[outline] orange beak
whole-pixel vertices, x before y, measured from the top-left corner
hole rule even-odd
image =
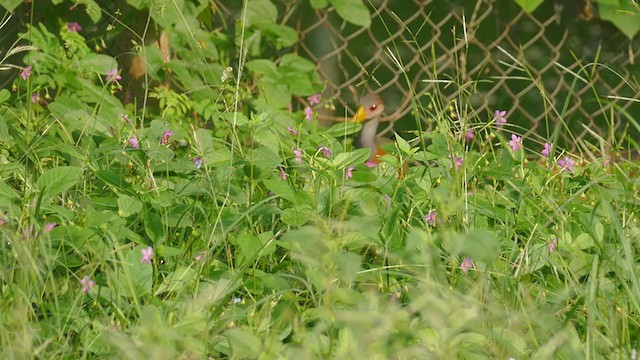
[[[367,121],[365,110],[363,106],[359,106],[357,111],[351,121],[358,123],[363,123],[366,119]]]

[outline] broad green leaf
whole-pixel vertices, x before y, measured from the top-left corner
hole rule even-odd
[[[309,206],[301,205],[303,206],[294,206],[290,208],[283,210],[282,215],[282,221],[287,224],[293,226],[298,226],[303,225],[315,218],[315,213],[314,209]]]
[[[2,104],[4,103],[10,98],[11,94],[7,89],[1,89],[0,92],[0,104]]]
[[[87,14],[90,17],[94,24],[99,22],[102,16],[102,11],[99,5],[93,0],[77,0],[76,3],[83,4],[85,5],[85,10]]]
[[[117,204],[118,202],[118,215],[121,217],[127,217],[132,215],[137,214],[142,210],[143,206],[142,202],[130,196],[126,195],[121,195],[118,199]]]
[[[337,154],[331,161],[333,167],[339,168],[343,168],[352,165],[357,165],[366,162],[369,157],[370,153],[370,149],[356,149],[355,151]]]
[[[44,192],[51,196],[67,190],[77,184],[80,180],[82,176],[82,169],[77,167],[63,166],[51,169],[50,169],[43,173],[37,181],[37,187],[39,191]]]
[[[328,0],[310,0],[310,4],[312,8],[317,9],[322,9],[327,7],[328,5]]]
[[[4,7],[7,11],[11,12],[23,2],[23,0],[1,0],[0,2],[0,6]]]
[[[238,328],[227,330],[224,334],[228,341],[229,341],[231,353],[229,355],[233,354],[232,358],[240,358],[251,359],[258,358],[262,351],[261,341],[259,337],[243,329]]]
[[[250,234],[241,234],[236,238],[236,243],[239,249],[242,256],[242,260],[244,260],[245,264],[254,262],[256,257],[262,248],[263,247],[262,243],[258,237],[254,235]]]
[[[145,232],[154,243],[160,243],[164,238],[164,227],[160,215],[154,210],[150,208],[144,214],[144,226]]]
[[[94,174],[98,179],[102,181],[106,184],[112,186],[117,189],[123,191],[128,192],[132,191],[131,185],[126,181],[126,179],[119,174],[113,171],[107,170],[97,170]]]
[[[362,0],[329,0],[329,1],[336,11],[341,17],[347,21],[359,26],[365,27],[369,27],[371,24],[371,17],[370,13],[368,9]]]
[[[533,12],[543,1],[544,0],[515,0],[518,5],[523,9],[529,13]]]
[[[611,22],[623,33],[630,39],[633,39],[640,29],[640,12],[637,5],[628,0],[620,0],[619,4],[613,4],[609,1],[598,1],[598,5],[600,17]]]
[[[263,183],[266,188],[284,199],[293,202],[294,200],[294,192],[286,181],[283,181],[279,179],[269,179],[267,180],[263,180]]]
[[[246,15],[248,25],[254,25],[256,21],[268,21],[274,23],[277,19],[277,9],[275,5],[269,0],[250,0],[247,2]]]
[[[326,130],[326,135],[329,136],[338,138],[354,134],[361,130],[361,124],[350,122],[342,122],[344,123],[333,124],[330,128]]]
[[[317,67],[313,62],[298,55],[294,54],[286,54],[281,57],[280,62],[280,68],[286,72],[284,73],[295,72],[315,72]]]
[[[156,297],[157,296],[167,292],[172,293],[179,293],[189,287],[193,282],[197,275],[196,270],[192,267],[180,266],[174,271],[166,275],[163,282],[159,285],[155,292]]]
[[[113,57],[101,54],[90,53],[85,57],[79,61],[79,65],[81,69],[92,72],[103,74],[107,72],[118,68],[118,65],[116,61]]]

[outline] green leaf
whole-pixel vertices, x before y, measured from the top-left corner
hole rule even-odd
[[[238,328],[236,329],[231,329],[226,331],[224,335],[229,342],[231,349],[232,358],[242,358],[249,359],[258,358],[261,352],[261,341],[259,337],[243,329]]]
[[[329,1],[339,15],[345,20],[359,26],[365,27],[369,27],[371,24],[371,20],[370,13],[368,9],[365,5],[362,0],[329,0]]]
[[[118,215],[121,217],[127,217],[138,213],[142,210],[143,206],[142,202],[130,196],[126,195],[121,195],[118,199],[117,204],[118,202]]]
[[[296,206],[289,208],[285,209],[282,213],[282,221],[287,224],[293,226],[298,226],[303,225],[315,218],[315,213],[314,209],[309,206],[301,205],[303,206]]]
[[[98,170],[95,172],[95,176],[106,184],[112,186],[116,189],[127,192],[131,192],[132,190],[131,185],[126,181],[124,177],[117,173],[109,170]]]
[[[10,98],[11,94],[7,89],[1,89],[0,92],[0,104],[2,104],[4,103]]]
[[[84,58],[80,60],[78,65],[82,69],[86,71],[99,73],[103,74],[111,70],[117,69],[118,65],[115,59],[110,56],[105,55],[101,54],[90,53]]]
[[[174,271],[170,273],[165,277],[163,282],[159,285],[155,292],[156,296],[166,292],[175,293],[180,293],[186,288],[193,283],[193,281],[197,275],[197,273],[193,267],[187,267],[181,266]]]
[[[370,154],[370,149],[357,149],[353,152],[341,153],[337,154],[331,161],[332,165],[337,168],[341,168],[352,165],[361,164],[367,161]]]
[[[277,8],[271,1],[267,0],[250,0],[247,2],[246,15],[248,25],[254,25],[256,21],[268,21],[274,23],[277,19]]]
[[[242,234],[237,237],[236,242],[242,256],[242,259],[245,264],[254,262],[256,257],[262,248],[263,247],[262,243],[258,237],[251,234]]]
[[[76,3],[79,4],[84,4],[85,6],[85,10],[88,16],[90,17],[94,24],[99,22],[102,16],[102,11],[99,5],[93,0],[77,0]]]
[[[622,0],[617,4],[613,4],[609,1],[598,1],[598,5],[600,16],[603,19],[611,22],[623,33],[630,39],[633,39],[640,29],[640,14],[637,5],[632,4],[632,2],[628,0]]]
[[[286,200],[293,202],[294,200],[294,192],[286,181],[283,181],[279,179],[269,179],[263,181],[264,186],[269,190],[270,190],[275,194],[281,197]]]
[[[310,0],[310,4],[313,9],[322,9],[327,7],[328,5],[328,0]]]
[[[0,2],[0,6],[4,7],[7,11],[11,12],[24,1],[22,0],[1,0]]]
[[[44,192],[51,196],[69,189],[81,180],[82,173],[82,169],[77,167],[63,166],[48,170],[41,175],[37,182],[37,187],[39,191]]]
[[[516,2],[521,8],[529,13],[533,12],[543,1],[544,0],[515,0]]]

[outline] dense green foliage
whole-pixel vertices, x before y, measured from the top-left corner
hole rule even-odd
[[[477,114],[457,103],[443,104],[437,92],[416,96],[414,116],[431,120],[434,130],[397,138],[377,168],[367,167],[368,150],[352,148],[351,139],[360,124],[319,125],[316,114],[325,103],[311,105],[311,117],[290,108],[292,97],[303,102],[323,89],[314,64],[287,49],[297,41],[297,32],[276,22],[277,10],[268,0],[254,0],[230,33],[209,32],[206,25],[218,21],[206,2],[179,2],[180,10],[150,8],[149,14],[158,29],[170,29],[171,60],[164,59],[160,48],[139,38],[133,50],[146,64],[146,75],[136,81],[107,50],[126,30],[120,23],[111,35],[65,18],[29,24],[13,56],[4,61],[16,69],[12,90],[0,90],[0,164],[1,252],[0,353],[2,358],[238,358],[566,358],[628,358],[638,344],[640,304],[637,164],[620,157],[594,155],[586,148],[566,150],[553,146],[559,132],[545,140],[512,126],[506,113]],[[124,11],[131,18],[146,13],[143,1]]]

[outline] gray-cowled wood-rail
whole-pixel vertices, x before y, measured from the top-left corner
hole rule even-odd
[[[381,97],[374,93],[369,93],[361,99],[357,112],[351,121],[362,124],[362,128],[354,142],[354,145],[359,148],[368,148],[372,151],[368,160],[376,164],[380,162],[379,158],[387,153],[381,149],[381,145],[392,142],[389,139],[377,136],[377,131],[385,106]]]

